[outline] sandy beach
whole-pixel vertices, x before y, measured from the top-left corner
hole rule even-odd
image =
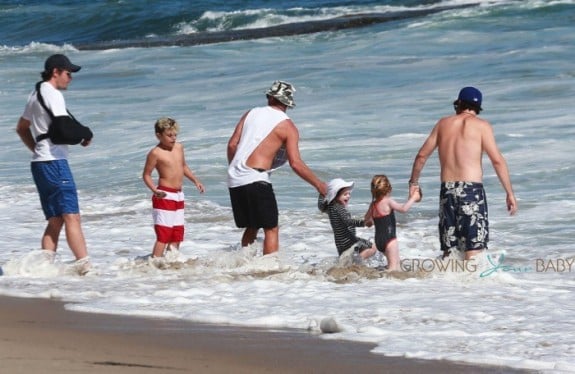
[[[370,345],[338,341],[327,341],[308,333],[284,331],[274,332],[252,329],[197,324],[181,321],[73,312],[65,309],[63,304],[55,300],[15,298],[2,296],[0,300],[0,352],[1,372],[5,374],[30,373],[172,373],[389,373],[509,373],[520,372],[505,368],[479,367],[447,362],[414,360],[401,358],[391,358],[369,353]]]

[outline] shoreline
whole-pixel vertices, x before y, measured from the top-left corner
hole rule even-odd
[[[190,372],[213,373],[289,373],[441,373],[520,373],[529,372],[505,367],[481,366],[445,361],[434,361],[385,356],[369,353],[372,344],[333,340],[325,340],[307,332],[280,331],[200,324],[187,321],[78,312],[66,310],[63,302],[57,300],[0,296],[0,357],[3,373],[12,374],[39,372],[46,373],[149,373]]]

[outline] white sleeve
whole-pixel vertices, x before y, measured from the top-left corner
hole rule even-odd
[[[26,120],[31,122],[33,117],[32,100],[32,95],[34,95],[34,92],[32,92],[29,96],[23,113],[21,117],[25,119]]]

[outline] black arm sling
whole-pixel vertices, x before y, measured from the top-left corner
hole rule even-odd
[[[86,140],[88,141],[92,139],[93,134],[89,127],[82,125],[67,109],[68,116],[54,116],[51,110],[48,109],[40,92],[40,86],[43,82],[42,80],[36,84],[36,93],[38,101],[50,116],[51,122],[47,133],[38,135],[36,138],[36,143],[49,138],[53,144],[63,144],[74,145]]]

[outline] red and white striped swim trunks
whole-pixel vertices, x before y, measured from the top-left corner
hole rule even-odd
[[[181,190],[160,186],[158,186],[158,190],[166,192],[166,196],[163,198],[152,196],[153,215],[154,227],[156,234],[157,240],[162,243],[182,242],[184,235],[184,194]]]

